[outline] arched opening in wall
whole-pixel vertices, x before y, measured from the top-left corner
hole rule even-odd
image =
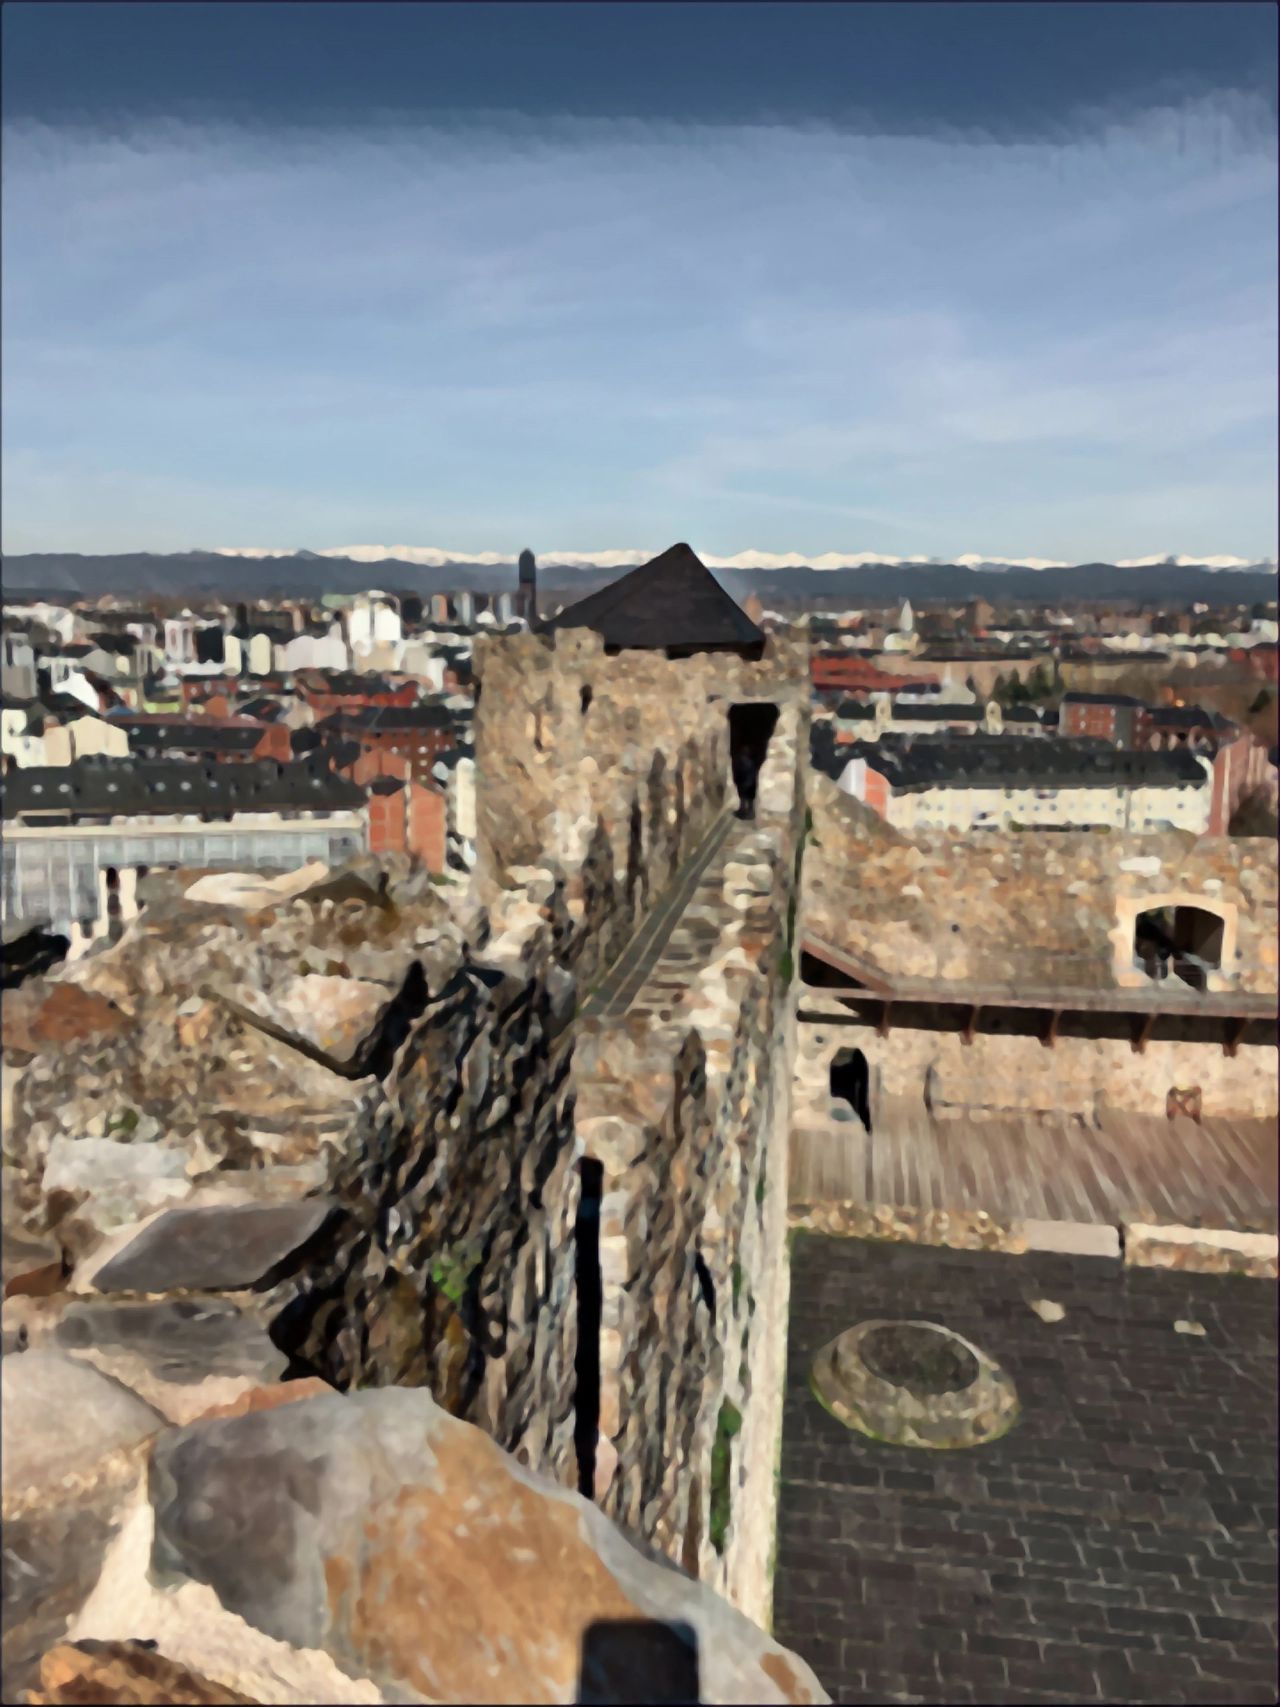
[[[593,698],[593,690],[590,684],[584,684],[580,690],[580,714],[585,717],[591,705]]]
[[[716,1321],[716,1292],[713,1279],[702,1256],[699,1251],[695,1256],[695,1273],[701,1297],[709,1312],[712,1328]]]
[[[753,819],[759,775],[766,758],[768,746],[779,717],[778,705],[770,703],[743,703],[729,707],[730,753],[731,773],[739,801],[737,816],[744,819]]]
[[[1154,981],[1163,981],[1171,973],[1196,991],[1206,990],[1208,973],[1221,970],[1224,930],[1224,921],[1218,914],[1193,906],[1165,906],[1138,914],[1134,923],[1134,965]]]
[[[109,866],[105,868],[106,910],[108,935],[111,941],[117,941],[123,933],[124,928],[119,871],[114,866]]]
[[[580,1162],[580,1199],[575,1228],[575,1277],[577,1316],[577,1342],[575,1359],[574,1441],[578,1470],[578,1490],[587,1499],[593,1499],[600,1409],[600,1337],[602,1306],[602,1283],[599,1252],[599,1228],[604,1166],[589,1157]]]
[[[865,1054],[859,1049],[841,1049],[832,1060],[829,1072],[829,1087],[832,1100],[846,1102],[862,1123],[868,1135],[872,1129],[869,1096],[869,1069]]]
[[[643,845],[643,815],[640,802],[637,798],[632,804],[630,813],[626,878],[626,899],[629,908],[634,908],[636,891],[640,882]]]

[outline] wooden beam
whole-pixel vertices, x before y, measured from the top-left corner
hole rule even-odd
[[[1062,1009],[1056,1008],[1051,1011],[1048,1027],[1040,1039],[1042,1046],[1050,1049],[1055,1048],[1059,1025],[1062,1015]]]
[[[1131,1048],[1134,1053],[1143,1054],[1152,1030],[1156,1016],[1154,1012],[1148,1012],[1144,1017],[1139,1028],[1135,1032],[1131,1040]]]
[[[886,1037],[890,1029],[893,1004],[892,999],[884,999],[880,1020],[877,1026],[877,1036]]]
[[[965,1046],[971,1045],[975,1034],[982,1009],[980,1005],[973,1005],[969,1009],[962,1034],[962,1041]]]
[[[891,985],[878,970],[853,956],[848,955],[817,938],[806,936],[800,939],[800,951],[855,980],[859,986],[886,996],[891,993]]]
[[[1228,1021],[1223,1043],[1223,1054],[1231,1058],[1235,1057],[1249,1021],[1244,1018],[1237,1017]]]

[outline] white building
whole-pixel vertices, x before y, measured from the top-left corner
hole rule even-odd
[[[902,831],[1049,830],[1104,828],[1140,833],[1178,829],[1200,835],[1208,832],[1214,792],[1212,761],[1190,753],[1121,753],[1109,748],[1082,754],[1077,746],[1007,737],[1002,743],[972,740],[901,744],[890,735],[873,746],[860,741],[851,752],[836,746],[832,762],[838,787]]]
[[[341,621],[335,620],[323,634],[303,632],[274,648],[275,667],[279,673],[290,674],[309,669],[344,672],[350,669],[351,659]]]
[[[197,623],[188,611],[179,617],[166,619],[164,625],[164,654],[167,661],[174,666],[184,666],[195,662],[195,638]]]

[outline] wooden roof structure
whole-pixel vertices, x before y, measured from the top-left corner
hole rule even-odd
[[[743,611],[686,543],[679,543],[608,586],[569,607],[543,625],[548,630],[588,628],[601,635],[607,648],[661,650],[679,655],[698,651],[733,651],[757,658],[763,651],[766,635]]]

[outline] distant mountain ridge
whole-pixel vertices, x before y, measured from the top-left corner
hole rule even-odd
[[[1264,601],[1276,597],[1275,565],[1218,558],[1204,564],[1176,558],[1160,562],[1031,566],[972,560],[952,563],[880,559],[837,567],[738,567],[740,559],[705,559],[723,586],[739,601],[755,593],[765,605],[797,604],[820,608],[876,607],[908,597],[916,604],[958,604],[980,596],[996,607],[1055,605],[1064,601],[1102,602],[1157,601],[1166,606]],[[377,588],[420,593],[515,590],[516,562],[491,553],[434,563],[396,557],[362,558],[304,551],[276,555],[219,551],[191,551],[171,554],[132,553],[108,555],[53,553],[10,555],[3,560],[4,596],[95,599],[103,596],[211,598],[316,597],[322,592],[351,593]],[[566,562],[552,553],[539,561],[539,587],[568,599],[583,596],[612,581],[647,554],[631,552],[599,553],[606,563]]]

